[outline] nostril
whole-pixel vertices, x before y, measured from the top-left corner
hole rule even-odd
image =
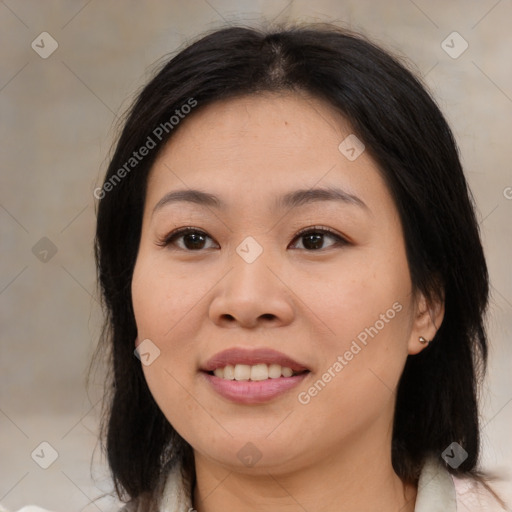
[[[262,315],[261,316],[261,317],[267,320],[272,320],[276,317],[272,314],[264,314]]]

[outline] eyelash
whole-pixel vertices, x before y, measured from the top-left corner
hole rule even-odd
[[[336,243],[330,246],[329,248],[346,245],[350,244],[345,238],[328,228],[316,226],[304,228],[304,229],[300,231],[294,236],[293,240],[311,234],[322,234],[327,235],[335,239]],[[190,227],[184,227],[176,230],[167,235],[157,242],[157,246],[166,247],[174,243],[175,240],[188,234],[196,234],[208,237],[208,238],[213,239],[206,233],[198,228]],[[200,252],[205,249],[192,250],[188,249],[179,248],[176,250],[181,250],[187,252]],[[299,249],[309,252],[317,252],[324,251],[327,249],[317,249],[313,250],[303,249]]]

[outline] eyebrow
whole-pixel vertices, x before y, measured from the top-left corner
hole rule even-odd
[[[360,198],[341,189],[334,187],[326,188],[302,189],[293,191],[276,198],[274,205],[274,209],[296,208],[310,203],[324,201],[335,201],[350,205],[357,206],[365,210],[370,211],[368,207]],[[158,210],[172,203],[187,202],[217,209],[225,209],[226,205],[220,198],[210,193],[195,189],[184,189],[170,192],[163,196],[154,207],[153,214]]]

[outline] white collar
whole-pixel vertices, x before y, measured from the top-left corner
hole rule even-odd
[[[452,476],[447,469],[433,458],[429,458],[425,462],[419,477],[418,488],[414,512],[456,512],[457,508],[457,502],[455,486]]]
[[[414,512],[456,512],[457,506],[454,482],[450,473],[435,459],[431,458],[426,461],[420,474]],[[163,499],[160,508],[160,512],[188,512],[193,510],[191,499],[191,488],[184,483],[181,474],[181,468],[178,464],[170,472],[166,481]]]

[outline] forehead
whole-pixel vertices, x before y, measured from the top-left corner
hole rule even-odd
[[[284,194],[294,188],[308,189],[317,186],[340,186],[349,194],[366,194],[368,188],[385,188],[377,166],[364,150],[356,159],[349,159],[340,146],[345,141],[355,137],[348,122],[325,101],[304,94],[292,93],[265,93],[215,102],[195,111],[181,122],[179,128],[163,149],[151,170],[148,186],[148,203],[155,205],[163,195],[173,189],[200,188],[223,197],[230,196],[234,199],[255,200],[268,195]]]
[[[302,147],[313,147],[321,140],[324,144],[333,143],[336,150],[340,137],[352,133],[348,122],[325,101],[303,93],[282,92],[278,93],[265,92],[231,99],[217,101],[202,108],[200,105],[182,122],[170,141],[167,148],[172,154],[177,146],[185,145],[199,149],[206,144],[219,155],[226,149],[232,154],[236,147],[237,143],[244,142],[244,149],[248,149],[253,144],[275,147],[286,144],[283,149],[296,146],[296,150]],[[325,138],[329,132],[329,141]]]

